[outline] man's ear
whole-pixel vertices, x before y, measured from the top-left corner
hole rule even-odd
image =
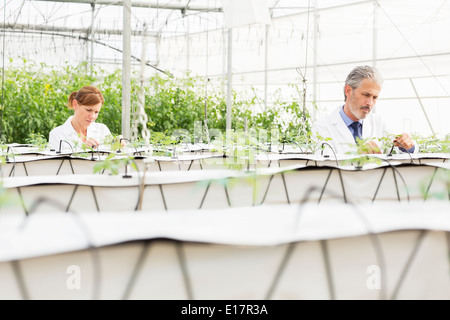
[[[346,84],[344,90],[346,97],[348,98],[352,95],[353,89],[350,85]]]

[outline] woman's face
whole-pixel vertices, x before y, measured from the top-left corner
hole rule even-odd
[[[76,100],[73,101],[74,112],[74,116],[79,124],[83,126],[87,127],[93,123],[94,123],[98,116],[102,105],[102,103],[100,103],[96,105],[90,106],[86,106],[81,104]]]

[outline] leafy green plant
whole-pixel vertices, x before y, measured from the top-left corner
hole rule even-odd
[[[111,146],[110,147],[111,151],[117,151],[121,149],[122,147],[122,136],[120,135],[114,135],[112,134],[104,138],[103,144]]]
[[[97,150],[92,147],[90,147],[83,143],[77,140],[78,141],[73,141],[72,151],[73,150],[72,156],[76,156],[78,157],[85,158],[92,157],[94,152]]]
[[[369,144],[374,138],[370,138],[364,139],[356,138],[356,145],[355,150],[345,153],[349,155],[354,155],[354,157],[350,159],[341,160],[341,164],[349,164],[355,166],[355,168],[360,169],[367,163],[371,163],[382,164],[382,160],[379,158],[366,155],[370,154],[374,151],[378,152],[380,149]],[[351,146],[355,146],[352,143]]]
[[[121,69],[109,72],[97,67],[91,69],[82,64],[75,66],[67,64],[60,67],[53,67],[23,59],[9,64],[14,66],[5,69],[3,118],[1,122],[3,126],[0,139],[6,143],[24,143],[30,139],[30,133],[47,138],[51,129],[64,123],[73,112],[67,106],[67,100],[70,93],[86,85],[95,85],[102,91],[105,101],[97,121],[106,124],[114,136],[121,132],[122,98]],[[156,74],[144,83],[145,109],[148,119],[147,127],[153,132],[162,132],[170,137],[175,130],[184,129],[191,133],[195,132],[195,122],[207,123],[208,128],[226,132],[226,98],[221,90],[216,90],[205,78],[193,77],[188,73],[178,78]],[[304,93],[298,84],[288,84],[293,93],[288,99],[278,90],[270,97],[270,101],[261,101],[257,96],[255,87],[250,93],[238,96],[236,92],[232,92],[232,129],[237,130],[267,131],[267,142],[279,144],[293,144],[314,153],[320,146],[311,139],[311,120],[310,111],[316,108],[315,102],[305,107]],[[448,153],[450,149],[449,136],[443,138],[414,136],[421,152],[431,152]],[[131,78],[131,105],[136,105],[138,88],[138,74],[133,74]],[[382,152],[387,153],[392,145],[392,138],[387,136]],[[272,137],[272,128],[278,132],[277,136]]]
[[[136,149],[142,147],[146,147],[147,145],[146,141],[141,137],[138,137],[136,140],[132,141],[129,142],[129,146]]]
[[[2,142],[0,142],[0,147],[1,153],[0,157],[2,157],[7,154],[8,150],[8,145]]]
[[[381,153],[385,154],[389,154],[391,151],[392,149],[392,153],[395,154],[397,150],[393,149],[392,148],[393,144],[393,140],[394,140],[396,136],[395,134],[387,133],[383,137],[379,138],[379,140],[381,143],[380,149]]]
[[[327,145],[332,139],[329,137],[325,137],[321,136],[318,132],[314,133],[312,132],[308,132],[307,134],[299,139],[298,137],[297,140],[299,144],[299,145],[307,151],[309,151],[314,154],[320,150],[324,150],[327,146]]]
[[[69,94],[73,91],[84,85],[94,83],[95,79],[87,74],[82,70],[82,66],[76,67],[64,66],[60,68],[49,67],[44,64],[36,64],[23,58],[21,66],[5,68],[4,87],[3,130],[2,135],[5,142],[10,143],[14,142],[23,143],[31,133],[39,134],[47,138],[51,129],[63,123],[72,112],[66,107]]]
[[[443,138],[439,138],[433,135],[428,137],[419,135],[413,135],[412,137],[419,147],[419,153],[450,153],[450,135],[448,135]]]
[[[152,132],[151,135],[150,139],[150,143],[154,146],[155,150],[153,152],[154,155],[159,155],[168,156],[172,155],[172,151],[168,149],[170,148],[168,147],[174,147],[178,142],[172,138],[172,136],[164,133],[162,132]]]
[[[37,148],[39,152],[40,151],[44,151],[47,148],[48,144],[47,139],[40,133],[30,133],[26,139],[26,143],[30,144]]]
[[[113,135],[121,133],[122,95],[121,69],[110,73],[95,66],[91,72],[83,63],[76,67],[69,65],[53,67],[22,59],[20,66],[5,68],[5,96],[3,114],[3,140],[8,143],[23,143],[31,132],[47,138],[51,129],[64,123],[73,112],[67,106],[67,100],[70,93],[86,85],[95,85],[102,91],[105,101],[97,121],[108,126]],[[145,110],[148,120],[146,126],[153,132],[163,132],[168,135],[179,129],[195,132],[195,122],[207,123],[208,128],[226,132],[226,98],[221,90],[216,90],[204,79],[187,74],[181,78],[168,77],[157,74],[144,83],[145,103]],[[262,103],[255,96],[248,98],[239,96],[233,91],[232,102],[232,127],[236,130],[250,129],[267,131],[270,139],[271,129],[276,128],[280,133],[280,140],[287,142],[307,134],[310,129],[310,114],[302,105],[302,94],[294,94],[290,101],[284,101],[278,91],[272,99],[273,103],[263,110],[257,110],[257,105]],[[138,88],[137,77],[135,73],[131,78],[131,105],[136,106]],[[291,86],[299,92],[296,85]],[[139,132],[143,128],[137,128]]]

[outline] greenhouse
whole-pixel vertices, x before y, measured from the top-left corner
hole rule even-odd
[[[450,261],[448,253],[450,213],[450,40],[450,2],[446,0],[121,0],[4,0],[1,6],[2,87],[0,117],[0,283],[0,299],[5,300],[145,300],[359,300],[450,299]]]

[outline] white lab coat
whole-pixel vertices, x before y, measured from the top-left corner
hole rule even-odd
[[[63,140],[69,142],[73,149],[76,145],[81,146],[83,143],[81,139],[76,132],[71,123],[73,116],[70,116],[63,125],[57,127],[51,130],[49,134],[49,145],[59,152],[60,145],[60,141]],[[106,125],[99,123],[94,123],[88,126],[87,131],[87,137],[96,139],[102,145],[105,138],[112,134]],[[66,143],[63,142],[61,145],[61,149],[70,149],[70,146]]]
[[[330,115],[315,122],[312,127],[313,140],[320,144],[323,142],[317,135],[317,134],[324,138],[331,138],[331,140],[325,142],[332,146],[333,149],[336,154],[344,154],[356,152],[356,144],[352,134],[349,129],[345,124],[339,112],[342,108],[342,105],[333,111]],[[381,140],[379,140],[387,135],[385,122],[378,115],[371,113],[363,120],[362,135],[362,139],[366,139],[371,138],[379,146],[381,150],[385,149]],[[323,155],[332,155],[333,153],[327,145],[324,145]],[[415,143],[415,148],[414,153],[418,153],[418,147]],[[321,149],[318,149],[315,154],[323,153]],[[396,147],[396,152],[402,152],[401,150]],[[391,145],[386,147],[391,148]]]

